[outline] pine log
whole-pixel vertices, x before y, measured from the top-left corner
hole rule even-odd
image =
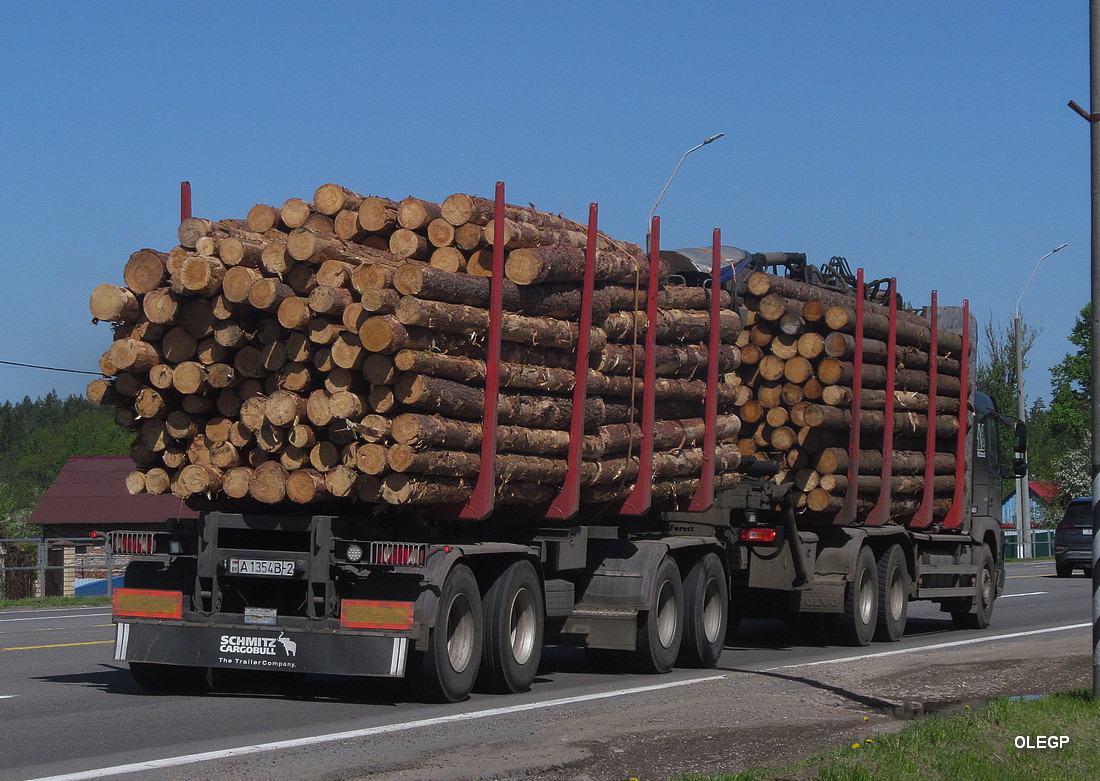
[[[585,250],[578,248],[545,246],[512,250],[508,255],[505,268],[505,276],[517,284],[526,285],[557,281],[581,282],[584,278]],[[646,257],[619,251],[599,250],[595,257],[597,281],[648,284],[649,262]],[[667,264],[662,263],[661,280],[666,282],[668,275]]]
[[[393,231],[397,224],[397,204],[389,199],[373,196],[364,198],[358,209],[360,227],[369,232],[387,234]]]
[[[167,254],[151,249],[142,249],[131,255],[124,268],[123,277],[126,287],[136,295],[143,295],[161,286],[167,278],[167,272],[166,268]],[[99,318],[108,320],[113,318]]]
[[[315,192],[313,202],[315,210],[325,215],[333,216],[345,209],[357,209],[364,199],[361,195],[339,185],[331,183],[322,184]]]
[[[426,230],[431,221],[442,217],[442,207],[438,204],[409,196],[400,202],[397,208],[397,220],[401,228],[411,231]]]

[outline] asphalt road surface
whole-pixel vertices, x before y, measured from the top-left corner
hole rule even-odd
[[[857,736],[900,728],[896,715],[940,701],[962,702],[986,696],[1042,693],[1087,685],[1091,678],[1091,587],[1080,574],[1069,580],[1054,578],[1052,562],[1009,565],[1007,593],[997,603],[992,627],[983,631],[959,631],[932,605],[913,603],[904,640],[857,649],[823,645],[804,628],[778,622],[746,621],[714,670],[678,670],[663,677],[593,671],[577,649],[548,648],[534,688],[523,695],[475,695],[463,704],[429,705],[410,701],[399,681],[311,676],[289,694],[246,683],[238,690],[199,696],[148,695],[136,686],[124,665],[112,661],[114,634],[108,608],[0,611],[0,778],[257,779],[459,779],[534,778],[561,781],[588,779],[664,778],[674,772],[712,772],[795,758]]]

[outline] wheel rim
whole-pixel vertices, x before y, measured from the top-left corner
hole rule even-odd
[[[707,643],[714,643],[720,635],[723,609],[720,589],[717,581],[713,579],[707,582],[703,601],[702,626]]]
[[[859,596],[858,613],[861,622],[866,625],[870,623],[873,614],[875,594],[874,593],[874,585],[869,572],[865,570],[860,575],[858,595]]]
[[[464,671],[470,662],[473,655],[474,637],[474,617],[471,605],[467,597],[462,594],[458,594],[453,599],[448,609],[446,630],[448,659],[453,671],[460,673]]]
[[[889,596],[889,604],[891,616],[893,620],[897,621],[901,619],[906,603],[906,595],[904,589],[904,580],[900,566],[891,573]]]
[[[509,615],[509,628],[511,651],[516,662],[522,665],[529,661],[534,651],[537,621],[536,608],[533,595],[529,589],[523,588],[518,591],[513,598]]]
[[[675,593],[671,582],[665,581],[661,586],[657,601],[657,629],[658,639],[662,647],[667,648],[671,646],[674,638],[678,623]]]
[[[988,567],[983,567],[981,575],[980,593],[981,605],[984,608],[992,603],[993,585],[992,573]]]

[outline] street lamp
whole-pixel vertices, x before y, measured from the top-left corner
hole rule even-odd
[[[1017,488],[1016,492],[1017,502],[1018,550],[1020,558],[1032,558],[1032,540],[1030,510],[1029,471],[1026,461],[1023,475],[1017,479]],[[1014,323],[1016,373],[1018,396],[1018,419],[1025,421],[1025,407],[1023,375],[1022,325],[1020,313],[1020,307],[1023,297],[1034,278],[1043,260],[1064,248],[1068,245],[1063,243],[1040,258],[1037,262],[1016,304]]]
[[[647,253],[650,248],[650,242],[652,227],[652,219],[665,193],[672,182],[681,166],[688,155],[706,145],[724,136],[724,133],[718,133],[689,149],[684,153],[658,198],[650,212],[647,224],[646,245]]]

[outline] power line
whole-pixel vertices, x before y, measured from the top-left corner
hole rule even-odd
[[[81,370],[76,370],[64,368],[52,367],[22,363],[5,361],[0,360],[0,364],[18,367],[29,368],[70,373],[75,373],[102,376],[100,372],[96,372]]]

